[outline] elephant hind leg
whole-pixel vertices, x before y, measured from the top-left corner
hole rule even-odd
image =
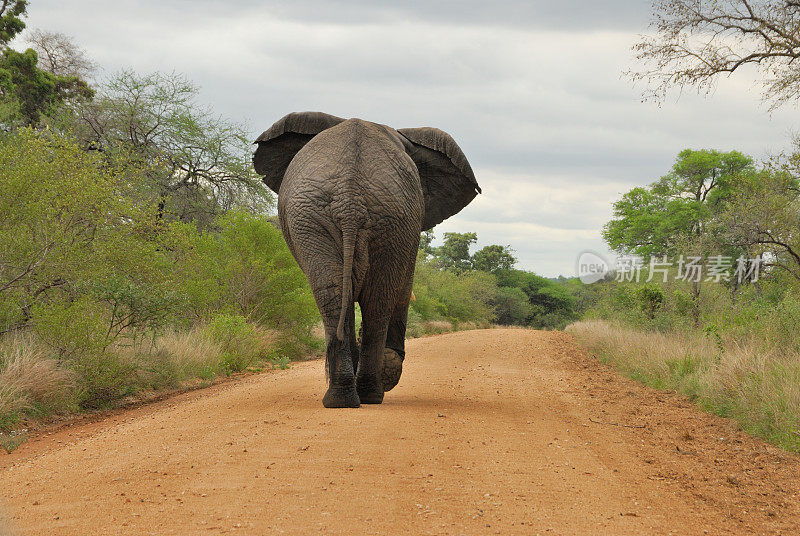
[[[404,356],[388,346],[384,349],[383,358],[382,379],[383,389],[385,393],[393,389],[399,381],[402,374],[402,368]]]
[[[382,404],[384,393],[382,377],[383,354],[388,324],[388,318],[367,318],[368,312],[364,311],[365,318],[362,330],[362,340],[357,379],[357,389],[360,401],[366,404]]]
[[[405,357],[405,336],[407,323],[408,303],[401,300],[398,304],[389,322],[383,358],[382,372],[383,382],[383,389],[387,392],[394,388],[399,381],[402,373],[402,368]]]
[[[383,367],[382,371],[384,391],[388,392],[396,386],[400,379],[405,355],[405,340],[408,312],[411,298],[413,283],[413,263],[407,275],[407,280],[400,294],[389,322],[383,358]]]
[[[404,341],[408,309],[413,281],[413,275],[419,235],[416,231],[413,237],[400,235],[395,238],[395,244],[406,244],[405,251],[395,248],[392,255],[376,255],[371,258],[370,268],[359,296],[363,318],[363,341],[357,378],[357,388],[362,403],[382,403],[385,392],[393,388],[399,380],[404,356]]]
[[[329,377],[329,386],[323,398],[323,406],[327,408],[356,408],[360,406],[360,399],[357,393],[353,376],[349,379],[332,373]],[[327,344],[327,358],[330,359],[331,353],[340,353],[343,348],[347,345],[347,341],[341,341],[336,337]]]
[[[360,403],[355,384],[355,369],[354,365],[358,360],[358,352],[355,334],[354,307],[351,303],[347,312],[343,327],[344,339],[340,340],[337,335],[339,320],[339,308],[331,307],[320,307],[323,317],[326,335],[326,370],[329,386],[323,398],[323,405],[327,408],[359,407]],[[326,303],[326,299],[335,300],[336,290],[330,287],[327,292],[315,291],[315,297],[322,298],[321,302]]]
[[[366,284],[360,300],[363,319],[359,366],[357,370],[357,389],[361,403],[372,404],[381,404],[384,396],[383,377],[384,353],[390,322],[390,315],[387,310],[392,312],[397,293],[390,285],[374,285]]]

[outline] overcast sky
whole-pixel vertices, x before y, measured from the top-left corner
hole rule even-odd
[[[601,2],[566,0],[377,2],[369,0],[220,1],[204,0],[69,0],[31,0],[27,27],[67,33],[109,74],[122,68],[183,73],[201,87],[201,98],[221,114],[247,125],[255,136],[290,111],[314,110],[384,123],[394,127],[434,126],[450,132],[465,152],[484,191],[467,208],[435,229],[439,238],[444,231],[477,232],[480,246],[495,243],[513,246],[523,268],[545,275],[574,275],[577,254],[586,249],[606,251],[599,230],[610,217],[612,202],[630,188],[652,182],[668,171],[678,152],[685,148],[738,149],[759,158],[786,149],[798,123],[798,109],[786,106],[770,116],[748,73],[723,81],[711,97],[703,98],[689,92],[660,106],[640,102],[640,91],[620,74],[634,65],[630,47],[648,27],[650,0],[608,0]]]

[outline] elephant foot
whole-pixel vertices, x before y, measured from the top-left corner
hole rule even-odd
[[[347,387],[330,386],[323,398],[323,406],[326,408],[358,408],[360,405],[360,400],[354,385],[351,385]]]
[[[384,397],[384,392],[381,386],[377,385],[377,381],[368,381],[360,379],[359,378],[357,390],[360,401],[364,404],[381,404]]]
[[[402,366],[403,360],[397,352],[389,348],[385,348],[383,356],[383,368],[382,375],[383,391],[389,391],[397,385],[402,373]]]

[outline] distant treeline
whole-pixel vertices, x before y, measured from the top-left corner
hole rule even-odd
[[[488,245],[470,255],[471,246],[478,240],[475,233],[444,233],[442,246],[433,247],[434,233],[429,231],[422,235],[415,274],[414,289],[416,300],[411,305],[409,326],[425,322],[445,320],[455,324],[466,322],[486,324],[516,325],[550,329],[561,329],[568,323],[577,318],[576,299],[571,289],[580,285],[577,281],[553,281],[530,272],[515,269],[516,259],[510,246]]]

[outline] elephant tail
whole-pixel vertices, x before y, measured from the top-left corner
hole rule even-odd
[[[340,341],[344,341],[344,326],[348,311],[353,301],[353,261],[355,253],[355,247],[357,232],[357,228],[345,228],[343,231],[343,251],[342,294],[342,298],[340,316],[337,331],[337,337]]]

